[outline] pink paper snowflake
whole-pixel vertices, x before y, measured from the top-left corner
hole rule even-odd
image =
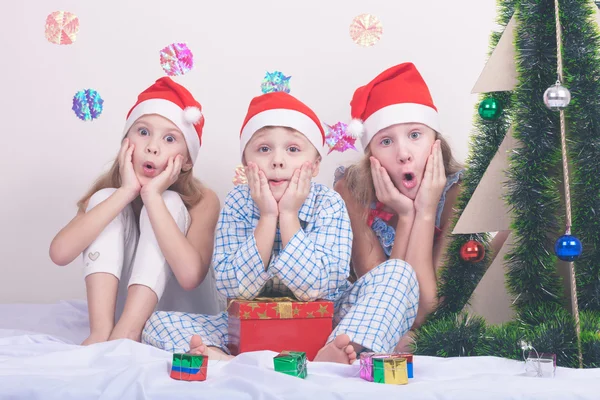
[[[68,45],[73,43],[76,41],[79,30],[79,19],[75,14],[65,11],[55,11],[47,16],[45,28],[45,38],[51,43],[61,45]]]
[[[351,137],[347,132],[347,123],[339,122],[332,126],[325,124],[324,125],[326,129],[326,137],[325,135],[326,143],[330,149],[328,153],[329,155],[333,150],[343,152],[351,149],[356,151],[357,149],[355,147],[356,138]]]
[[[174,43],[160,50],[160,62],[163,69],[168,76],[173,76],[182,75],[188,72],[192,69],[194,64],[192,52],[185,43]]]

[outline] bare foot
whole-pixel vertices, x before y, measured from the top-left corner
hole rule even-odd
[[[409,331],[408,333],[403,336],[397,345],[395,349],[395,352],[402,353],[413,353],[414,339],[412,335],[412,331]]]
[[[190,347],[189,354],[201,355],[205,355],[209,357],[209,359],[216,360],[229,360],[234,358],[234,357],[225,353],[221,349],[211,346],[207,346],[203,343],[202,338],[198,335],[193,335],[190,341]]]
[[[314,361],[317,362],[335,362],[345,364],[351,364],[356,360],[357,356],[353,346],[350,342],[349,335],[343,334],[338,336],[331,342],[325,345],[316,355]]]
[[[121,328],[117,325],[108,339],[109,341],[121,339],[129,339],[137,342],[141,342],[141,331],[133,331],[129,329],[125,329]]]
[[[189,354],[200,355],[208,355],[208,350],[207,346],[203,344],[202,338],[198,335],[193,335],[190,341],[190,347]]]
[[[106,342],[110,336],[110,332],[106,333],[91,332],[89,336],[80,345],[85,346],[97,343]]]

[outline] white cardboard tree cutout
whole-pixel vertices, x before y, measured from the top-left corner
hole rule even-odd
[[[517,144],[511,127],[507,133],[498,150],[481,179],[470,200],[460,217],[454,229],[452,234],[465,234],[487,232],[503,232],[510,230],[511,214],[504,199],[507,192],[506,182],[509,180],[506,174],[510,161],[510,154]],[[491,264],[478,284],[471,297],[469,304],[464,309],[470,312],[482,316],[488,323],[496,324],[510,321],[514,319],[514,313],[511,307],[512,299],[506,288],[505,277],[504,258],[513,244],[513,235],[509,234],[498,253],[494,257]]]
[[[499,91],[510,91],[514,89],[518,81],[518,76],[516,66],[516,53],[515,46],[516,20],[514,15],[507,25],[497,45],[493,51],[478,79],[473,88],[471,93],[487,93]]]

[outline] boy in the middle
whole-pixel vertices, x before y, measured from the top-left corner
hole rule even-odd
[[[314,112],[299,100],[284,92],[274,92],[254,98],[251,103],[241,131],[241,154],[249,184],[236,186],[227,196],[217,226],[213,262],[217,278],[217,290],[229,298],[252,299],[259,296],[290,296],[302,301],[321,299],[336,301],[349,286],[348,280],[352,241],[352,232],[349,218],[343,199],[333,190],[311,181],[318,173],[321,160],[325,152],[325,135],[322,125]],[[213,358],[228,358],[227,312],[212,316],[175,312],[155,312],[147,323],[142,336],[144,342],[172,352],[188,351],[198,354],[206,354]],[[347,363],[355,361],[356,353],[348,335],[337,332],[334,338],[319,351],[314,360]]]

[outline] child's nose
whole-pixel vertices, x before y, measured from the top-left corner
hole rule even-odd
[[[148,147],[147,145],[146,152],[148,153],[156,155],[158,154],[158,148],[156,146],[150,145]]]
[[[285,168],[284,155],[283,153],[279,151],[275,151],[274,153],[273,151],[272,164],[272,168]]]
[[[398,161],[403,164],[412,161],[412,156],[407,152],[399,152],[398,155]]]

